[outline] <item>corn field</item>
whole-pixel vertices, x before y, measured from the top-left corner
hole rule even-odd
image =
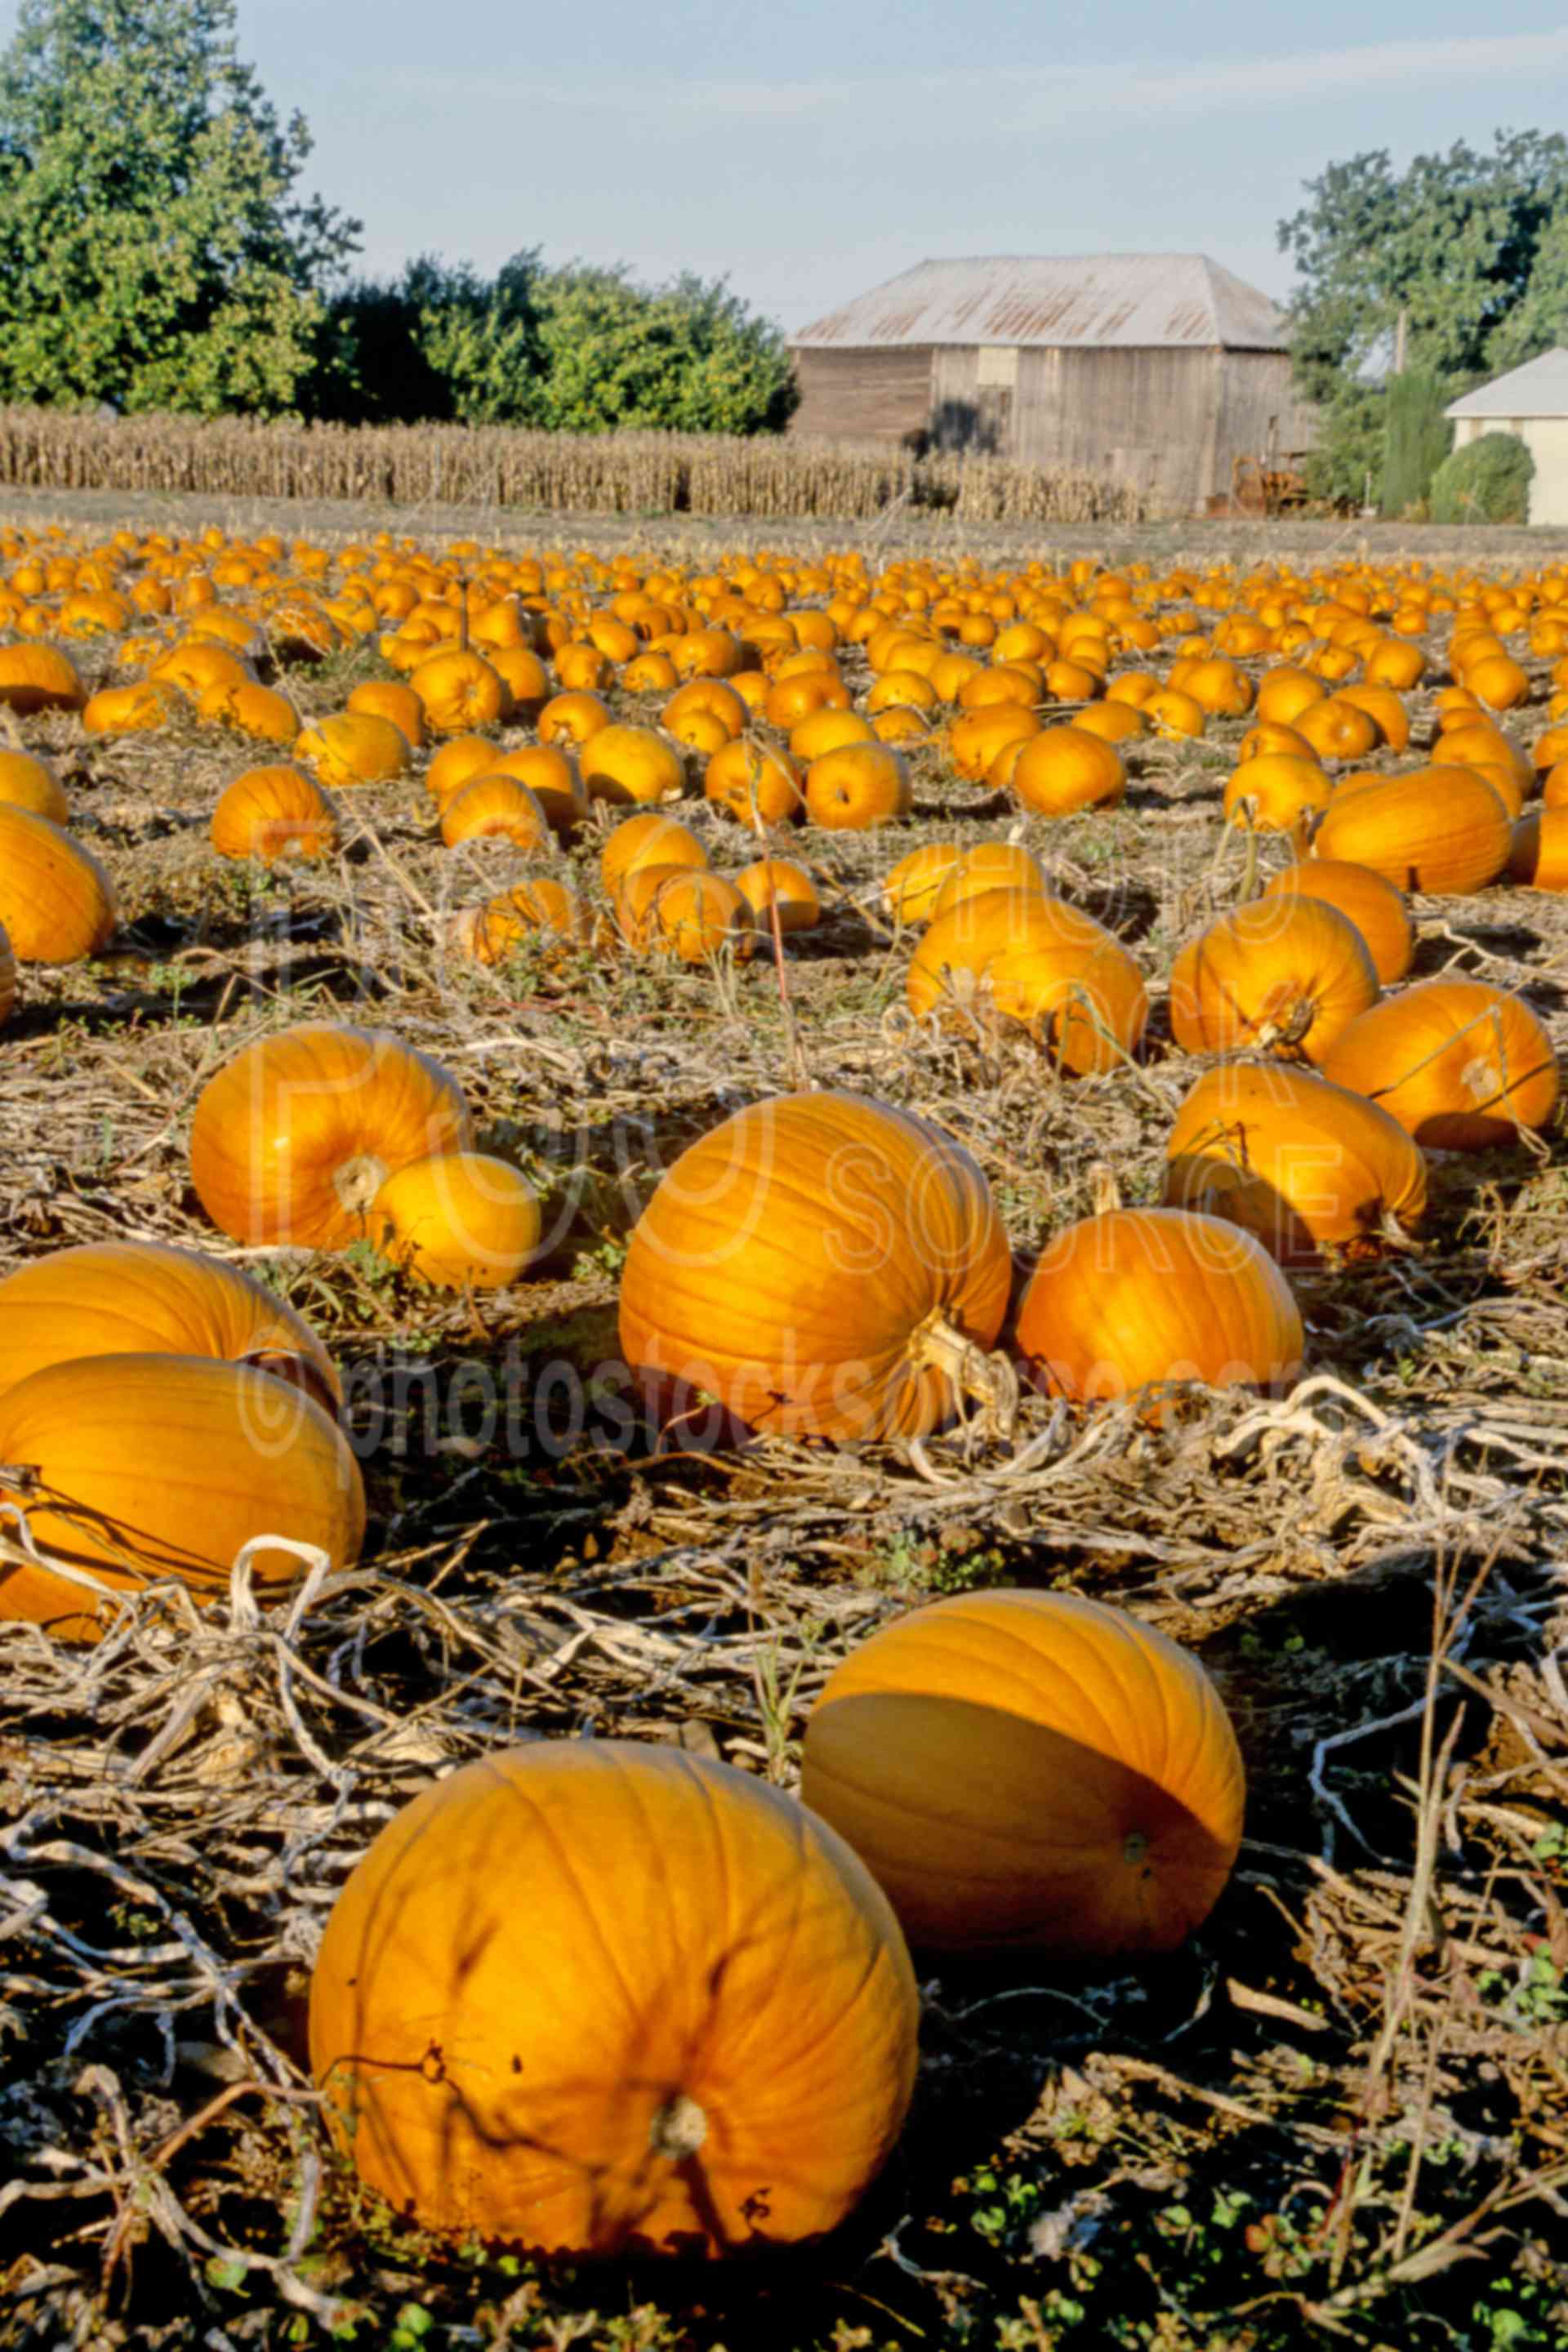
[[[869,520],[893,508],[942,511],[961,521],[1007,523],[1141,522],[1148,504],[1136,491],[1075,469],[1040,470],[986,457],[915,456],[893,446],[804,438],[733,438],[649,431],[577,436],[504,427],[331,425],[142,415],[127,417],[0,408],[0,486],[33,489],[153,492],[374,503],[411,509],[435,504],[569,513]]]

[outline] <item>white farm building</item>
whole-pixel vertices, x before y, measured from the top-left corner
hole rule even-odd
[[[1568,349],[1559,346],[1453,402],[1444,412],[1455,425],[1455,447],[1459,447],[1487,433],[1508,432],[1522,439],[1531,453],[1535,470],[1529,487],[1529,524],[1568,526]]]

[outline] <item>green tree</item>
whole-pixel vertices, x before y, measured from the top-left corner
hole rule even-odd
[[[540,373],[531,410],[532,420],[550,428],[590,432],[634,425],[738,434],[780,429],[797,397],[781,331],[755,315],[720,281],[707,283],[689,275],[654,292],[637,286],[625,268],[578,266],[536,276],[532,289],[538,321]]]
[[[1385,443],[1381,497],[1384,513],[1398,517],[1427,502],[1433,476],[1448,453],[1452,431],[1443,413],[1449,396],[1443,380],[1426,369],[1409,369],[1389,378],[1384,395]]]
[[[1557,133],[1499,131],[1489,154],[1459,142],[1442,154],[1421,155],[1397,174],[1385,149],[1336,163],[1307,185],[1310,202],[1279,227],[1280,247],[1294,259],[1298,282],[1289,307],[1296,379],[1302,391],[1324,409],[1324,433],[1312,467],[1314,487],[1331,495],[1358,497],[1367,470],[1378,480],[1383,471],[1378,388],[1390,363],[1402,314],[1409,362],[1436,378],[1448,397],[1562,340],[1568,283],[1568,140]]]
[[[291,407],[318,360],[325,287],[356,247],[360,224],[294,191],[312,143],[299,114],[283,123],[234,44],[234,0],[24,0],[17,32],[0,62],[0,274],[8,314],[0,349],[0,397],[45,403],[111,402],[127,409],[273,413]]]
[[[528,268],[534,257],[521,256],[494,282],[483,280],[468,262],[451,265],[429,255],[416,257],[394,281],[355,280],[342,288],[331,302],[327,335],[331,357],[306,392],[312,415],[349,422],[523,422],[531,415],[538,362],[537,333]]]
[[[1478,522],[1516,524],[1527,521],[1530,484],[1535,468],[1532,456],[1521,438],[1506,431],[1486,433],[1455,449],[1436,470],[1431,485],[1432,520],[1442,524]]]

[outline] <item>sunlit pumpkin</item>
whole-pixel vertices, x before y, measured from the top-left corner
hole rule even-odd
[[[971,1378],[970,1358],[995,1342],[1011,1283],[1007,1241],[980,1169],[944,1132],[914,1116],[854,1095],[821,1092],[760,1102],[732,1116],[687,1149],[666,1173],[633,1233],[619,1300],[621,1350],[632,1369],[712,1398],[744,1424],[784,1433],[860,1439],[927,1433],[951,1418]]]
[[[963,863],[964,852],[958,844],[939,842],[923,845],[898,862],[885,877],[882,886],[882,905],[890,919],[911,928],[931,919],[936,899],[949,876]]]
[[[931,922],[916,949],[906,977],[906,1000],[916,1019],[934,1018],[972,1034],[1011,1024],[1023,1027],[1061,1067],[1082,1076],[1122,1067],[1142,1040],[1148,1002],[1138,965],[1115,936],[1082,911],[1044,892],[998,889],[963,899]]]
[[[594,730],[579,748],[578,760],[583,781],[591,800],[616,804],[656,803],[679,798],[686,788],[686,770],[679,751],[651,729],[613,724]]]
[[[734,876],[734,887],[751,908],[761,933],[770,934],[775,913],[781,935],[813,928],[820,922],[822,910],[817,887],[805,868],[792,861],[761,858]]]
[[[1395,886],[1372,868],[1315,856],[1286,866],[1265,886],[1262,897],[1298,895],[1323,900],[1350,920],[1363,937],[1380,983],[1385,988],[1406,976],[1415,957],[1415,933],[1405,899]]]
[[[1306,1071],[1284,1065],[1224,1064],[1201,1076],[1179,1108],[1166,1144],[1165,1202],[1229,1219],[1255,1234],[1281,1265],[1311,1263],[1325,1247],[1348,1251],[1375,1245],[1391,1227],[1412,1233],[1421,1222],[1427,1191],[1423,1154],[1397,1121],[1367,1099]]]
[[[427,730],[437,736],[458,735],[495,725],[508,715],[510,706],[510,691],[499,673],[481,655],[470,649],[444,651],[429,656],[412,670],[407,682],[423,705]]]
[[[1016,1322],[1016,1346],[1042,1389],[1079,1403],[1113,1402],[1184,1383],[1280,1391],[1300,1375],[1304,1348],[1303,1324],[1292,1293],[1280,1269],[1252,1234],[1219,1218],[1178,1208],[1109,1210],[1061,1229],[1049,1240],[1025,1290]]]
[[[64,827],[68,824],[70,812],[68,797],[53,769],[40,757],[16,750],[0,750],[0,805],[16,807]]]
[[[1027,742],[1013,765],[1010,781],[1011,791],[1025,807],[1039,814],[1060,817],[1088,807],[1116,805],[1125,794],[1127,769],[1115,745],[1076,726],[1054,726],[1044,730]]]
[[[1336,799],[1319,821],[1311,844],[1313,856],[1367,866],[1403,890],[1461,896],[1483,887],[1504,870],[1512,841],[1510,812],[1490,782],[1463,768],[1430,767],[1358,791],[1343,801]]]
[[[88,690],[71,657],[55,646],[39,643],[0,646],[0,705],[22,715],[56,710],[80,711],[88,700]]]
[[[367,1212],[388,1178],[407,1162],[438,1151],[468,1149],[471,1139],[468,1110],[458,1083],[440,1066],[392,1034],[327,1023],[309,1023],[256,1039],[210,1078],[195,1106],[190,1147],[192,1181],[204,1208],[217,1228],[245,1244],[290,1243],[302,1247],[338,1248],[363,1236]]]
[[[1520,819],[1514,826],[1508,877],[1518,886],[1552,892],[1568,891],[1568,806],[1559,805],[1538,810]]]
[[[502,963],[525,942],[552,938],[566,945],[587,946],[595,940],[598,928],[591,908],[574,890],[551,878],[542,877],[496,895],[479,908],[465,909],[454,919],[449,934],[453,947],[465,957],[488,968]]]
[[[1376,1001],[1380,989],[1370,952],[1355,926],[1327,902],[1299,894],[1260,897],[1221,918],[1178,952],[1171,973],[1170,1018],[1173,1035],[1184,1052],[1228,1054],[1258,1046],[1320,1063],[1342,1030]]]
[[[209,836],[214,849],[223,856],[274,864],[287,859],[315,860],[334,855],[341,838],[337,810],[321,784],[296,767],[283,763],[250,769],[233,781],[220,796],[210,821]]]
[[[56,823],[20,807],[0,803],[0,919],[16,962],[67,965],[94,954],[108,944],[120,921],[113,885],[94,855]]]
[[[612,901],[617,897],[632,870],[640,866],[705,867],[709,863],[706,848],[687,825],[676,818],[648,811],[623,820],[608,835],[600,853],[599,872],[605,892]]]
[[[428,1787],[381,1830],[331,1911],[311,1980],[310,2060],[331,2132],[365,2186],[428,2231],[572,2256],[732,2255],[819,2238],[845,2219],[889,2155],[910,2102],[916,2067],[918,1995],[904,1941],[885,1897],[843,1839],[790,1796],[736,1769],[639,1741],[549,1739],[489,1753]]]
[[[805,814],[798,768],[791,753],[744,735],[727,741],[708,761],[704,776],[704,794],[752,831],[761,833],[769,826],[798,819]]]
[[[1403,990],[1364,1014],[1343,1032],[1324,1064],[1324,1076],[1377,1103],[1426,1148],[1470,1151],[1515,1143],[1521,1130],[1544,1127],[1556,1104],[1560,1084],[1557,1060],[1544,1024],[1521,997],[1484,982],[1436,978]]]
[[[449,848],[481,839],[500,839],[527,854],[541,855],[552,848],[553,835],[542,805],[529,787],[511,773],[481,774],[465,784],[444,803],[440,823],[441,839]]]
[[[848,1839],[883,1887],[913,1945],[940,1950],[1031,1949],[1075,1958],[1170,1951],[1204,1921],[1224,1888],[1240,1845],[1246,1790],[1242,1761],[1224,1703],[1196,1658],[1132,1615],[1076,1594],[1001,1590],[955,1595],[898,1618],[851,1651],[828,1679],[808,1718],[803,1753],[802,1798]]]
[[[908,767],[900,753],[878,740],[844,746],[815,760],[805,772],[805,797],[809,821],[826,829],[857,830],[877,828],[909,814],[913,800]]]
[[[353,1565],[363,1541],[366,1510],[358,1465],[332,1419],[301,1389],[249,1366],[183,1354],[99,1354],[39,1370],[0,1396],[0,1491],[20,1508],[43,1565],[16,1550],[0,1561],[0,1616],[42,1623],[59,1638],[89,1642],[110,1622],[115,1596],[174,1580],[204,1601],[227,1594],[233,1560],[249,1544],[252,1580],[262,1593],[288,1588],[306,1573],[306,1559],[268,1538],[317,1549],[338,1569]]]
[[[1226,781],[1223,801],[1224,815],[1232,822],[1247,824],[1257,831],[1294,831],[1328,806],[1331,793],[1330,780],[1317,759],[1265,753],[1242,761]]]
[[[753,910],[733,883],[701,867],[638,863],[626,877],[615,900],[616,918],[626,943],[637,950],[668,954],[686,963],[704,963],[727,950],[742,961],[749,960],[757,944]]]
[[[374,1198],[367,1222],[369,1236],[385,1255],[420,1283],[441,1288],[495,1287],[514,1282],[536,1251],[542,1230],[541,1208],[533,1190],[515,1166],[490,1154],[463,1150],[432,1155],[405,1164],[390,1176]]]
[[[331,1406],[342,1394],[331,1356],[303,1318],[243,1271],[198,1252],[150,1242],[107,1242],[60,1249],[26,1263],[0,1282],[0,1395],[48,1365],[105,1355],[202,1356],[245,1363],[290,1380]]]

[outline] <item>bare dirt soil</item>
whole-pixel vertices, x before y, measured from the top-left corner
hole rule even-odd
[[[804,1071],[943,1122],[984,1164],[1022,1264],[1114,1173],[1127,1202],[1159,1199],[1165,1133],[1198,1066],[1171,1045],[1160,1006],[1173,950],[1238,893],[1243,851],[1218,810],[1242,722],[1134,751],[1134,785],[1119,811],[1061,824],[1028,819],[920,754],[915,818],[889,835],[802,835],[831,899],[823,929],[790,942],[787,1003],[771,961],[675,971],[604,953],[481,971],[446,954],[443,919],[512,879],[509,851],[442,849],[421,779],[343,796],[352,838],[337,866],[275,877],[213,856],[206,819],[245,755],[206,730],[90,743],[66,719],[26,722],[27,741],[58,753],[82,835],[112,868],[131,924],[114,954],[26,982],[0,1047],[0,1267],[99,1237],[164,1238],[239,1258],[310,1317],[339,1355],[374,1512],[363,1569],[264,1614],[243,1590],[202,1613],[165,1596],[89,1652],[0,1628],[0,2345],[91,2347],[311,2344],[668,2347],[1259,2352],[1319,2344],[1508,2352],[1568,2338],[1568,1187],[1563,1131],[1488,1156],[1436,1158],[1424,1234],[1394,1255],[1300,1276],[1310,1373],[1292,1397],[1195,1396],[1159,1429],[1120,1409],[1081,1421],[1035,1397],[1006,1441],[962,1429],[910,1454],[769,1442],[659,1455],[616,1364],[616,1279],[639,1205],[686,1140]],[[302,2062],[303,1991],[329,1905],[374,1830],[434,1776],[502,1742],[559,1733],[670,1740],[793,1785],[804,1717],[838,1657],[891,1613],[944,1592],[1013,1582],[1114,1600],[1195,1649],[1223,1687],[1249,1765],[1247,1843],[1220,1908],[1178,1957],[1122,1974],[968,1960],[923,1967],[923,2070],[905,2140],[868,2208],[826,2247],[709,2272],[549,2267],[429,2240],[373,2208],[327,2147]],[[340,1257],[236,1251],[208,1226],[187,1181],[190,1107],[208,1076],[253,1036],[321,1013],[395,1028],[460,1076],[485,1137],[539,1182],[551,1246],[535,1276],[471,1301],[418,1291],[364,1244]],[[1070,897],[1117,929],[1141,961],[1157,1008],[1145,1056],[1110,1077],[1064,1081],[1026,1041],[928,1035],[903,1011],[907,947],[878,913],[876,878],[921,838],[979,839],[1017,827]],[[1497,887],[1468,900],[1418,899],[1418,977],[1463,972],[1521,991],[1568,1047],[1568,900]],[[1142,534],[966,546],[976,556],[1455,558],[1461,549],[1408,529],[1188,525]],[[743,543],[741,530],[524,523],[507,516],[498,544],[638,546],[678,559]],[[304,537],[405,530],[437,544],[479,518],[284,512],[264,518]],[[16,520],[189,524],[168,502],[10,500]],[[373,644],[289,681],[303,709],[325,712],[381,666]],[[770,533],[770,544],[951,554],[931,530]],[[1462,556],[1497,566],[1552,551],[1540,535],[1471,533]],[[751,847],[699,801],[682,810],[728,871]],[[596,888],[595,835],[558,866]],[[1527,743],[1543,723],[1536,698],[1506,722]]]

